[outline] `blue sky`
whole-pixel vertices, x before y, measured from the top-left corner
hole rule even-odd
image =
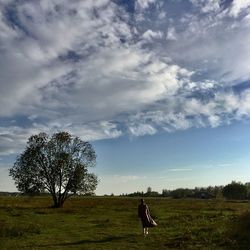
[[[14,190],[14,184],[8,176],[8,168],[13,165],[16,157],[24,148],[29,136],[42,131],[50,134],[64,130],[93,143],[98,156],[97,165],[94,170],[101,180],[96,193],[124,193],[145,190],[149,186],[158,191],[167,188],[189,187],[225,184],[233,180],[247,182],[250,178],[250,49],[250,0],[130,0],[98,0],[94,1],[44,0],[37,1],[19,0],[0,0],[0,190]]]

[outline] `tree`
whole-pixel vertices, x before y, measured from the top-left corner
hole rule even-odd
[[[247,195],[248,191],[246,185],[242,185],[244,184],[238,182],[232,181],[232,183],[225,186],[222,191],[224,197],[228,199],[243,199],[247,198]]]
[[[149,186],[147,189],[147,194],[151,194],[152,190],[151,186],[150,188]]]
[[[191,197],[194,195],[192,190],[190,189],[184,188],[186,189],[182,188],[177,188],[179,189],[176,189],[172,191],[171,192],[171,196],[176,199],[182,198]]]
[[[247,191],[248,195],[247,193],[247,198],[250,199],[250,182],[246,182],[248,183],[245,183],[246,189],[247,187]]]
[[[170,191],[166,189],[163,189],[162,191],[162,195],[163,197],[167,197],[170,196]]]
[[[32,136],[28,139],[27,146],[23,153],[18,156],[14,165],[10,170],[9,174],[12,176],[19,191],[30,194],[36,194],[47,190],[52,196],[54,204],[53,207],[62,207],[67,198],[75,194],[86,194],[93,193],[96,188],[98,181],[96,176],[92,173],[87,172],[89,167],[95,166],[96,160],[96,155],[92,145],[88,142],[83,141],[77,137],[72,137],[68,132],[59,132],[49,137],[46,133],[42,133]]]

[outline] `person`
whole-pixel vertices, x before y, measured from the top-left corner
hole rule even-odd
[[[144,237],[149,233],[148,230],[149,227],[153,227],[157,226],[157,223],[151,218],[148,206],[147,205],[144,200],[145,199],[141,199],[140,202],[140,204],[138,206],[138,216],[141,220],[143,233]]]

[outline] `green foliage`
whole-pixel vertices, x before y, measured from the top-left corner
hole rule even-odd
[[[179,198],[177,199],[184,198],[203,198],[207,199],[212,198],[222,198],[222,192],[223,186],[209,186],[207,187],[203,187],[201,188],[197,187],[193,189],[185,188],[180,188],[173,190],[171,190],[163,189],[161,194],[155,191],[154,191],[149,187],[148,186],[147,192],[136,192],[128,194],[123,194],[120,196],[137,197],[166,197]]]
[[[250,199],[250,182],[248,182],[244,185],[246,185],[248,194],[248,199]]]
[[[105,250],[118,249],[185,249],[204,250],[248,249],[249,244],[249,213],[245,212],[249,207],[249,202],[235,202],[219,200],[172,199],[160,198],[146,198],[145,200],[149,207],[151,214],[159,225],[155,228],[150,229],[149,234],[145,239],[142,235],[140,221],[137,217],[137,207],[140,198],[112,197],[71,197],[62,209],[54,209],[48,208],[50,201],[48,197],[0,197],[0,220],[3,226],[0,230],[0,249],[61,249],[84,249],[93,250],[100,249]]]
[[[241,183],[233,181],[232,183],[225,186],[222,191],[224,197],[228,199],[246,199],[248,193],[247,186]]]
[[[174,189],[171,193],[171,196],[174,198],[183,198],[195,196],[194,195],[192,191],[193,190],[188,189],[180,188],[175,190]]]
[[[54,207],[59,207],[63,206],[65,200],[71,195],[78,194],[93,193],[97,185],[97,177],[93,174],[88,172],[88,168],[94,166],[96,158],[95,152],[91,144],[83,141],[77,137],[73,138],[68,132],[60,132],[55,134],[51,138],[45,133],[39,133],[41,134],[31,136],[28,141],[27,146],[23,153],[18,157],[14,165],[10,170],[10,174],[15,181],[18,190],[27,194],[36,194],[47,191],[51,194],[54,202]]]

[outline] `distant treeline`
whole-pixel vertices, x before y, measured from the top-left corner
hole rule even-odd
[[[136,192],[128,194],[123,194],[120,196],[137,197],[169,197],[178,199],[179,198],[193,198],[208,199],[215,198],[238,199],[250,199],[250,182],[243,184],[239,182],[233,181],[231,183],[225,186],[219,186],[197,187],[193,188],[195,189],[184,188],[180,188],[173,190],[163,189],[161,193],[157,192],[158,191],[153,191],[151,187],[148,187],[147,191],[145,192]]]
[[[18,192],[7,192],[1,191],[0,194],[0,196],[15,196],[13,197],[18,196],[21,194]]]
[[[157,192],[158,191],[153,191],[151,187],[147,188],[146,192],[139,192],[139,191],[127,194],[122,194],[119,196],[128,197],[166,197],[178,199],[183,198],[195,198],[202,199],[223,198],[235,200],[243,200],[250,199],[250,181],[244,184],[240,182],[232,181],[229,185],[221,186],[195,187],[194,189],[186,188],[180,188],[173,190],[163,189],[161,193]],[[16,192],[0,192],[0,196],[18,196],[22,195],[37,196],[47,196],[50,194],[48,193],[31,194]],[[96,196],[92,191],[91,193],[87,193],[83,195],[73,195],[76,196]],[[103,195],[106,196],[114,196],[113,192],[111,195]]]

